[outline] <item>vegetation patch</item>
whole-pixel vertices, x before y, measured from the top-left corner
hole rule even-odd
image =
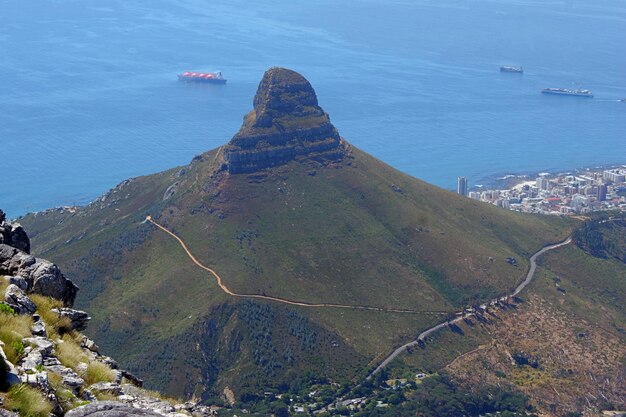
[[[59,300],[53,298],[35,294],[30,294],[29,297],[37,306],[37,312],[46,324],[46,329],[50,338],[51,339],[55,340],[61,335],[70,331],[71,329],[71,322],[69,318],[60,315],[51,309],[59,309],[63,307],[63,303]]]
[[[65,366],[76,370],[78,363],[89,363],[89,359],[75,339],[69,334],[65,334],[56,345],[56,349],[57,357],[61,363]]]
[[[31,327],[33,323],[31,316],[17,315],[5,312],[0,312],[0,340],[5,343],[4,350],[8,360],[13,363],[17,363],[21,359],[24,352],[24,346],[21,340],[31,336]]]
[[[87,385],[88,386],[100,382],[115,382],[116,376],[112,369],[108,366],[100,362],[90,362],[85,372],[81,375],[84,379]]]
[[[10,389],[5,401],[5,407],[10,410],[18,412],[21,417],[48,417],[52,410],[52,406],[43,394],[39,391],[26,385],[21,384],[14,386]]]

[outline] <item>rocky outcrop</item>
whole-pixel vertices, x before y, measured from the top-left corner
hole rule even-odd
[[[135,408],[130,405],[116,402],[105,401],[87,405],[73,410],[66,414],[67,417],[110,417],[139,416],[162,417],[162,415],[148,410]]]
[[[88,321],[91,319],[86,312],[69,308],[62,308],[60,309],[53,309],[52,311],[56,312],[59,316],[68,318],[70,322],[70,326],[71,330],[81,331],[86,329]]]
[[[255,172],[262,169],[287,163],[293,160],[315,160],[320,162],[339,160],[344,156],[345,150],[337,130],[331,123],[328,115],[319,107],[316,95],[310,83],[300,74],[284,68],[271,68],[265,74],[259,86],[253,102],[255,108],[244,119],[244,123],[240,130],[224,148],[224,156],[229,173]]]
[[[20,333],[12,332],[9,347],[0,339],[0,391],[14,385],[20,384],[34,388],[51,405],[53,415],[108,417],[125,416],[167,416],[172,417],[195,416],[201,417],[213,415],[210,408],[193,403],[175,404],[160,399],[141,389],[143,381],[127,371],[118,369],[118,364],[112,359],[100,353],[98,347],[93,341],[77,332],[85,329],[90,318],[86,312],[65,307],[53,308],[45,303],[35,304],[28,294],[35,293],[58,299],[68,306],[73,303],[78,288],[60,272],[57,266],[48,261],[34,257],[23,250],[28,239],[25,233],[23,238],[15,240],[19,248],[4,243],[0,245],[0,282],[6,286],[0,314],[9,316],[5,320],[15,319],[14,324],[22,323]],[[33,319],[29,330],[23,328],[24,319],[16,314],[29,315]],[[16,226],[4,221],[4,213],[0,212],[3,230],[17,230]],[[0,416],[16,416],[9,411],[3,409],[2,394],[0,398]],[[9,348],[11,353],[12,363],[5,353],[5,348]],[[67,413],[64,411],[79,405],[83,405]],[[116,402],[97,400],[115,398]],[[14,340],[15,334],[19,334],[22,340]]]
[[[26,291],[55,298],[63,301],[65,305],[72,306],[77,293],[78,287],[65,277],[56,265],[46,260],[37,258],[19,249],[6,244],[0,244],[0,275],[14,276],[16,280],[23,279],[26,283]]]
[[[30,253],[30,241],[26,233],[20,224],[14,223],[6,222],[6,214],[0,209],[0,244],[5,244],[16,248],[26,253]]]
[[[10,284],[5,291],[5,296],[4,301],[16,311],[21,314],[34,314],[36,310],[35,304],[30,300],[22,289],[14,284]]]

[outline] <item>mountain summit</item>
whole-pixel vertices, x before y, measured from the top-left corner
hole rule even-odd
[[[341,159],[345,153],[338,131],[331,123],[328,114],[319,106],[315,92],[311,85],[303,76],[292,70],[281,68],[271,68],[264,74],[253,101],[254,109],[244,117],[244,122],[241,128],[224,149],[229,173],[253,172],[268,167],[282,165],[295,159],[313,159],[319,161]]]

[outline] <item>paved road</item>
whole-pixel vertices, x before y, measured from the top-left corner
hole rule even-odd
[[[380,363],[378,367],[367,376],[367,380],[371,379],[374,375],[386,366],[400,354],[410,347],[416,346],[423,342],[429,336],[439,330],[447,326],[458,322],[473,315],[473,312],[459,312],[459,316],[452,320],[443,322],[432,327],[420,333],[416,340],[412,341],[401,346],[396,349]],[[547,246],[538,251],[530,257],[530,267],[525,279],[514,291],[510,296],[516,296],[531,282],[534,277],[536,269],[536,259],[540,256],[548,251],[567,245],[572,241],[571,236],[564,241],[553,245]],[[490,301],[494,302],[504,298],[500,297]]]
[[[348,305],[328,303],[311,303],[302,301],[290,300],[282,298],[256,294],[245,294],[237,293],[231,290],[224,284],[221,276],[213,269],[204,265],[194,256],[181,238],[177,235],[155,221],[151,216],[147,216],[146,221],[152,224],[177,240],[191,260],[199,267],[207,271],[214,276],[219,287],[227,294],[234,297],[252,299],[261,299],[286,304],[304,307],[323,308],[338,308],[358,310],[364,310],[382,312],[398,313],[417,314],[437,314],[435,315],[447,314],[447,312],[435,311],[405,310],[407,309],[392,309],[370,306]]]

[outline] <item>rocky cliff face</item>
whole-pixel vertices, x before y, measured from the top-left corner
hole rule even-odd
[[[31,256],[28,252],[30,244],[28,237],[20,225],[6,221],[4,214],[0,209],[0,291],[4,292],[0,304],[0,416],[15,417],[14,410],[21,415],[49,417],[50,413],[56,416],[80,417],[85,416],[209,416],[215,413],[210,408],[192,403],[178,404],[173,401],[165,401],[141,389],[142,381],[126,371],[119,369],[116,361],[100,353],[98,346],[78,331],[85,330],[89,318],[88,313],[71,308],[78,288],[62,274],[57,266],[48,261]]]
[[[282,68],[271,68],[265,74],[259,86],[253,102],[254,108],[245,118],[241,128],[224,149],[225,160],[230,173],[255,172],[265,168],[281,165],[293,160],[315,160],[320,162],[339,160],[344,156],[345,150],[337,130],[331,123],[329,117],[318,104],[317,97],[310,83],[302,76],[294,71]]]

